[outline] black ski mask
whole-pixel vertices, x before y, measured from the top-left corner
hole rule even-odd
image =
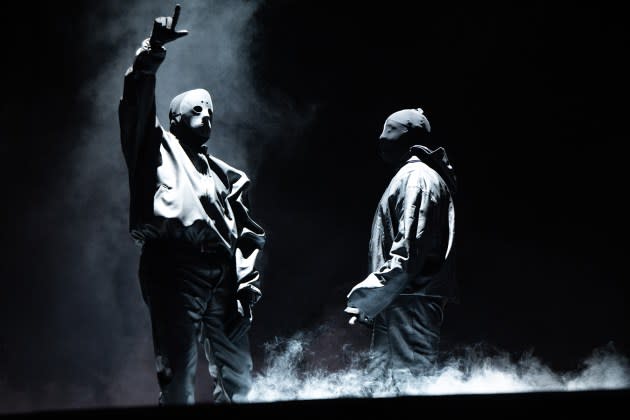
[[[420,107],[415,109],[406,109],[393,113],[386,119],[382,133],[379,138],[378,143],[378,151],[379,155],[386,163],[395,165],[408,158],[411,146],[425,143],[427,136],[431,131],[430,124]]]

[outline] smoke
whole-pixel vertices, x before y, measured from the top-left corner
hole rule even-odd
[[[168,129],[168,106],[172,98],[185,90],[203,88],[210,92],[214,103],[214,116],[212,136],[208,144],[211,153],[253,176],[270,143],[278,142],[278,133],[302,129],[312,118],[311,111],[297,110],[291,100],[277,91],[270,91],[270,95],[262,97],[257,86],[262,83],[257,77],[252,59],[252,43],[258,33],[254,14],[260,6],[261,1],[234,1],[220,0],[210,1],[179,1],[182,7],[177,30],[189,30],[189,35],[166,45],[167,55],[157,74],[156,101],[158,116],[163,126]],[[172,16],[174,1],[157,2],[144,0],[131,3],[120,1],[94,7],[100,8],[87,16],[86,27],[100,27],[100,31],[89,40],[88,51],[105,51],[106,59],[101,61],[99,72],[83,87],[82,97],[92,110],[92,122],[86,125],[85,138],[93,138],[95,125],[99,128],[99,137],[115,145],[118,138],[117,125],[117,104],[122,92],[123,73],[132,63],[135,52],[142,40],[150,35],[154,16]],[[109,157],[119,162],[122,157],[110,152]]]
[[[471,346],[464,349],[461,355],[452,355],[441,362],[433,373],[417,377],[407,372],[399,371],[384,380],[369,368],[369,353],[354,353],[350,347],[342,347],[338,357],[347,360],[347,367],[332,370],[322,366],[309,366],[307,359],[314,335],[301,333],[289,339],[278,339],[267,344],[267,366],[255,379],[253,388],[249,396],[250,402],[344,398],[370,398],[431,395],[513,393],[552,391],[604,390],[630,388],[630,364],[627,358],[617,353],[612,345],[595,350],[574,372],[555,372],[530,353],[517,357],[504,352],[491,351],[481,346]]]

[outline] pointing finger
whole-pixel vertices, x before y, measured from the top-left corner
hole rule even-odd
[[[171,28],[174,30],[179,18],[181,7],[179,4],[176,4],[174,12],[172,19],[172,24]]]

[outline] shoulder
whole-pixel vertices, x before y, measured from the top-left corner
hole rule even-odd
[[[418,159],[416,158],[412,158],[403,165],[399,169],[393,179],[400,183],[406,184],[413,183],[418,183],[424,180],[429,175],[432,170],[430,167]]]
[[[400,168],[392,180],[390,187],[391,190],[398,191],[408,197],[426,194],[430,194],[441,189],[442,181],[438,173],[428,165],[417,158],[411,158],[407,163]]]
[[[428,164],[422,161],[417,158],[413,159],[406,165],[407,169],[407,175],[409,178],[425,184],[439,184],[441,181],[441,177],[437,171],[432,167]]]

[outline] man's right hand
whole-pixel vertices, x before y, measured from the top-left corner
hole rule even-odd
[[[181,7],[177,3],[174,13],[172,17],[159,17],[155,19],[152,32],[150,38],[150,43],[152,48],[160,48],[165,44],[187,35],[188,31],[186,30],[176,31],[175,28],[178,21]]]
[[[353,307],[348,306],[344,310],[345,313],[352,315],[348,322],[350,325],[361,324],[370,327],[373,325],[373,320],[369,319],[365,314],[361,313],[360,309]]]

